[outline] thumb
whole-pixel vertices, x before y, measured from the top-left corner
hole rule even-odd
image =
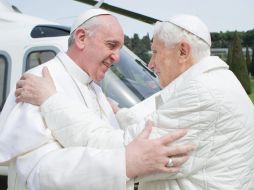
[[[150,135],[152,130],[152,126],[153,126],[151,121],[149,120],[148,120],[145,125],[145,127],[142,131],[138,136],[138,138],[147,139],[148,139]]]
[[[52,82],[53,80],[47,67],[43,67],[42,72],[42,74],[43,78],[47,78],[51,80]]]

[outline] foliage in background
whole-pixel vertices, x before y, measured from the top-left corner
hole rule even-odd
[[[232,61],[232,44],[231,44],[228,49],[227,61],[226,61],[229,66],[230,66],[230,65]]]
[[[254,79],[251,80],[251,85],[252,93],[249,95],[251,100],[252,100],[252,101],[254,105]]]
[[[254,51],[251,52],[253,52],[252,55],[252,60],[250,66],[250,72],[253,77],[254,75]],[[252,49],[253,51],[254,49],[254,45]],[[253,89],[253,88],[252,87],[252,89]]]
[[[246,57],[245,55],[246,64],[248,72],[248,75],[252,74],[251,73],[251,61],[249,51],[248,45],[246,48]]]
[[[232,46],[232,56],[230,64],[230,69],[236,76],[241,83],[244,88],[246,92],[246,93],[250,94],[251,92],[250,80],[249,77],[245,60],[242,50],[242,48],[240,38],[237,31],[236,33],[235,31]]]
[[[211,34],[212,44],[212,48],[228,48],[234,37],[234,31],[229,31],[225,32],[212,32]],[[239,36],[241,40],[241,44],[245,47],[246,46],[250,47],[254,47],[254,29],[243,32],[238,32]]]
[[[125,36],[125,45],[130,49],[144,61],[148,64],[151,56],[150,51],[151,53],[151,41],[148,33],[147,35],[146,35],[141,39],[138,34],[135,33],[132,38]]]

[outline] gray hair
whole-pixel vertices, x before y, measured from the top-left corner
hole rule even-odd
[[[91,36],[95,34],[95,30],[98,25],[100,25],[100,22],[98,18],[97,17],[93,17],[91,18],[79,26],[79,27],[77,28],[82,27],[88,31],[88,35]],[[73,43],[75,39],[75,29],[70,35],[68,41],[68,47],[70,47]]]
[[[192,48],[192,55],[196,62],[200,61],[203,58],[210,55],[210,48],[208,44],[198,37],[191,33],[181,28],[176,25],[169,22],[158,22],[155,24],[154,31],[154,36],[158,37],[161,41],[163,41],[166,47],[173,47],[179,43],[180,41],[184,39],[188,41]]]

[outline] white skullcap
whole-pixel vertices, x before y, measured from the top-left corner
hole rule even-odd
[[[110,15],[112,14],[107,11],[97,8],[92,8],[94,9],[89,9],[89,10],[81,14],[75,19],[71,28],[70,34],[71,33],[75,30],[85,22],[91,18],[99,15]]]
[[[210,33],[207,27],[203,22],[203,21],[198,18],[198,17],[190,15],[180,14],[182,15],[177,15],[170,18],[167,21],[172,23],[178,26],[200,38],[210,46],[211,46],[211,38]]]

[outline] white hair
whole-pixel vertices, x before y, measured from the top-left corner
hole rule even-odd
[[[208,44],[198,37],[191,33],[169,22],[158,22],[155,24],[154,31],[154,37],[158,37],[160,39],[159,40],[163,41],[166,47],[173,47],[178,44],[181,40],[185,39],[190,45],[192,48],[192,55],[194,59],[198,62],[199,61],[203,58],[210,55],[210,48]]]

